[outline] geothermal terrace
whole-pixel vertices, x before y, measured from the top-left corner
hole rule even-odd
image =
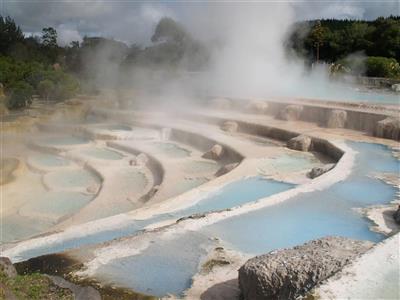
[[[398,228],[391,216],[398,202],[399,141],[398,106],[363,105],[304,100],[252,100],[217,98],[204,100],[204,105],[190,110],[129,110],[95,105],[98,99],[84,99],[60,105],[55,110],[28,122],[32,134],[16,134],[12,125],[4,127],[4,138],[8,146],[3,153],[2,168],[3,217],[1,242],[2,254],[24,268],[62,275],[77,282],[93,282],[102,288],[113,287],[120,293],[193,299],[231,299],[238,296],[237,269],[251,257],[277,249],[292,247],[324,236],[341,236],[378,243],[371,250],[346,267],[351,275],[336,276],[313,291],[317,295],[334,298],[356,297],[368,290],[369,295],[396,296],[399,290],[395,267],[399,264],[398,253],[393,252],[399,242]],[[373,261],[384,260],[390,256],[393,263],[377,265]]]

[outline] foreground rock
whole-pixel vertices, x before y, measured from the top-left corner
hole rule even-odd
[[[223,154],[224,150],[222,146],[218,144],[215,144],[209,151],[205,152],[202,156],[202,158],[208,159],[217,160],[221,159]]]
[[[8,277],[11,278],[13,278],[17,276],[17,272],[14,266],[8,257],[0,257],[0,271]]]
[[[347,112],[343,110],[334,110],[330,111],[327,123],[327,127],[330,128],[344,128],[346,124],[347,118]]]
[[[385,119],[378,122],[375,134],[378,137],[387,138],[396,140],[400,140],[400,120],[395,118],[391,118],[389,117]]]
[[[304,135],[300,135],[291,139],[287,142],[287,147],[294,150],[303,151],[309,151],[311,146],[311,143],[312,141],[310,137]]]
[[[372,247],[373,243],[366,241],[358,241],[340,237],[326,237],[321,239],[311,241],[303,245],[277,251],[273,251],[268,254],[255,257],[247,261],[239,270],[239,286],[244,300],[279,299],[294,299],[305,294],[316,285],[322,281],[333,275],[358,256]]]
[[[295,121],[300,119],[301,114],[303,110],[303,106],[299,105],[288,105],[279,113],[278,118],[283,120],[290,121]]]
[[[335,164],[328,164],[321,166],[312,168],[312,170],[311,171],[307,173],[307,176],[312,179],[313,179],[320,176],[325,173],[329,171],[335,167]]]

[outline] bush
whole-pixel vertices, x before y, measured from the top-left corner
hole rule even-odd
[[[9,109],[16,109],[23,108],[31,104],[31,100],[34,90],[32,86],[27,83],[22,81],[19,81],[12,85],[12,86],[10,90],[11,92],[9,98],[7,102],[7,105]]]
[[[400,66],[398,62],[394,58],[376,57],[368,57],[366,60],[366,74],[367,76],[376,77],[399,78],[400,76]]]

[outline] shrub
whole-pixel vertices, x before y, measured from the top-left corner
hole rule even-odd
[[[31,100],[34,90],[32,86],[27,83],[22,81],[17,82],[11,86],[10,90],[10,94],[9,98],[7,102],[7,105],[9,109],[17,109],[25,107],[31,104]]]
[[[366,74],[367,76],[376,77],[381,77],[396,78],[400,77],[400,66],[398,62],[394,58],[376,57],[368,57],[366,60]]]

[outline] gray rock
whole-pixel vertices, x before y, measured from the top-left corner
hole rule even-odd
[[[250,112],[258,114],[264,114],[267,112],[268,108],[268,104],[267,102],[254,100],[255,101],[251,101],[247,106],[246,109]]]
[[[221,125],[221,129],[228,132],[236,132],[238,128],[238,123],[233,121],[226,121]]]
[[[142,153],[140,153],[140,154],[136,156],[134,164],[136,166],[144,166],[148,163],[149,159],[146,154]]]
[[[7,277],[12,278],[16,276],[17,276],[17,272],[14,266],[11,261],[8,257],[0,257],[0,269]]]
[[[218,177],[219,176],[221,176],[231,171],[238,166],[239,163],[230,163],[232,164],[227,164],[223,166],[219,169],[217,171],[214,175]]]
[[[284,120],[291,121],[295,121],[300,119],[301,114],[303,110],[303,106],[299,105],[288,105],[280,112],[278,118]]]
[[[335,167],[335,164],[328,164],[321,166],[312,168],[310,172],[307,173],[307,176],[312,179],[313,179],[320,176],[325,173],[329,171]]]
[[[312,141],[310,137],[304,135],[300,135],[291,139],[287,142],[287,147],[294,150],[305,151],[309,151],[311,146],[311,143]]]
[[[325,237],[325,238],[314,240],[302,245],[289,249],[285,249],[271,252],[265,255],[255,257],[247,261],[239,270],[239,286],[244,300],[279,299],[285,300],[294,299],[305,294],[313,287],[337,272],[352,260],[372,247],[373,243],[366,241],[358,241],[340,237]]]
[[[77,285],[64,279],[64,278],[57,276],[53,276],[47,275],[52,281],[55,285],[62,288],[71,290],[72,291],[74,295],[74,299],[79,300],[101,300],[101,296],[99,292],[94,288],[90,286],[83,286]]]
[[[400,225],[400,204],[397,209],[393,215],[393,217],[396,223]]]
[[[400,92],[400,83],[396,84],[393,84],[391,87],[392,90],[396,92]]]
[[[389,117],[385,119],[378,122],[377,121],[377,126],[375,134],[378,137],[387,138],[396,140],[400,140],[400,119],[396,118]]]
[[[203,158],[215,160],[220,160],[223,154],[224,150],[222,146],[218,144],[215,144],[211,149],[203,154],[202,157]]]
[[[347,118],[347,112],[343,110],[331,110],[328,117],[327,126],[329,128],[344,128],[346,124]]]

